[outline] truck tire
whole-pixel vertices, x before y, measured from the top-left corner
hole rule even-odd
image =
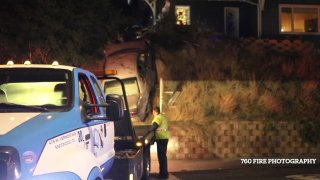
[[[143,169],[142,180],[149,180],[150,170],[151,170],[150,155],[150,148],[149,146],[144,148],[143,157]]]

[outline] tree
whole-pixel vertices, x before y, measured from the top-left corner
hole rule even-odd
[[[28,57],[32,62],[43,63],[47,63],[56,60],[62,61],[67,64],[78,64],[86,60],[102,58],[105,44],[117,35],[118,30],[131,23],[131,19],[123,15],[120,10],[113,6],[112,1],[106,0],[9,0],[2,0],[0,8],[0,50],[1,60],[9,57],[18,60],[23,60]]]

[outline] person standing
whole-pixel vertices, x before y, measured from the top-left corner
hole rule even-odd
[[[152,128],[155,132],[156,141],[157,147],[157,153],[159,164],[159,173],[158,177],[167,179],[169,175],[168,173],[167,152],[167,148],[169,137],[168,125],[168,121],[166,117],[162,114],[160,112],[160,108],[157,106],[153,108],[153,115],[154,117],[152,121]]]

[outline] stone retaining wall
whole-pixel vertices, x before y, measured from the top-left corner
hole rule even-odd
[[[320,145],[314,145],[303,142],[299,134],[299,128],[297,124],[289,122],[279,122],[266,124],[265,121],[216,121],[208,125],[201,125],[190,122],[171,122],[170,127],[171,139],[170,137],[168,148],[168,159],[199,159],[222,158],[251,157],[266,157],[278,155],[288,156],[289,155],[298,155],[315,154],[320,153]]]

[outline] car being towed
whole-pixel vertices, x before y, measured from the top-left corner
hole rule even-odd
[[[143,121],[147,118],[151,111],[152,107],[155,89],[156,79],[156,71],[154,58],[151,46],[146,41],[142,40],[132,41],[118,44],[114,44],[107,46],[105,53],[106,60],[104,65],[105,71],[112,71],[118,73],[111,75],[120,78],[124,82],[129,105],[129,109],[133,120]],[[104,88],[106,94],[121,94],[121,88],[118,84],[113,81],[107,80],[102,80],[102,84]],[[104,87],[109,87],[107,89]]]

